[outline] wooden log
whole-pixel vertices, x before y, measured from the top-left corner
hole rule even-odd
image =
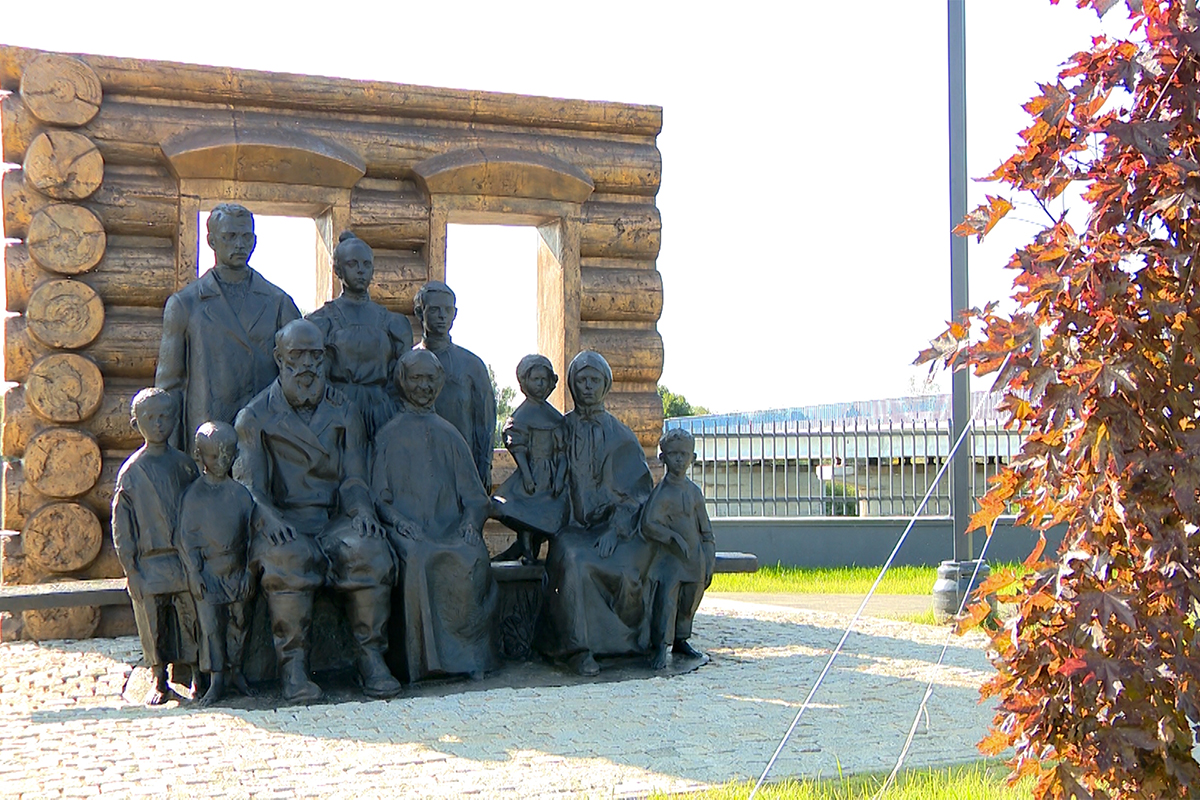
[[[78,577],[88,579],[111,579],[124,578],[125,574],[112,541],[109,522],[111,513],[107,508],[99,518],[105,530],[99,552],[94,560],[82,570],[74,573]]]
[[[142,439],[130,422],[130,403],[134,394],[149,382],[109,382],[98,409],[78,427],[91,434],[104,451],[130,451],[142,445]],[[25,387],[19,386],[9,389],[5,394],[3,427],[0,433],[0,450],[5,456],[21,457],[33,435],[56,424],[37,416],[27,405]]]
[[[23,528],[29,516],[40,507],[54,500],[38,492],[24,478],[24,469],[20,460],[12,460],[3,462],[3,492],[2,517],[0,524],[5,530],[18,531]]]
[[[128,306],[145,307],[161,312],[167,299],[175,290],[175,256],[171,240],[142,237],[114,237],[100,261],[91,271],[76,275],[75,279],[93,288],[107,307]],[[9,243],[5,251],[6,304],[9,311],[24,312],[33,289],[42,282],[54,279],[55,275],[40,268],[30,256],[29,248],[24,243]]]
[[[581,317],[582,321],[645,322],[655,322],[661,317],[663,297],[662,275],[657,270],[598,268],[581,268]]]
[[[414,313],[413,302],[416,293],[423,284],[428,281],[428,266],[420,252],[414,251],[376,249],[374,253],[375,267],[375,276],[370,291],[372,299],[392,311],[410,316]]]
[[[97,556],[84,568],[67,573],[51,571],[24,555],[21,533],[9,530],[1,540],[4,546],[0,554],[0,568],[3,574],[3,583],[7,585],[26,586],[65,580],[104,580],[123,579],[125,574],[107,529],[109,512],[105,510],[99,518],[105,529]],[[24,607],[52,607],[47,603],[35,603]],[[100,600],[95,604],[104,604],[109,601]],[[11,601],[4,605],[11,608]],[[68,605],[83,604],[76,602]]]
[[[417,86],[377,81],[365,81],[83,54],[78,56],[96,72],[106,92],[203,103],[242,104],[251,106],[296,108],[322,113],[373,114],[477,123],[533,126],[548,128],[653,136],[661,130],[662,108],[655,106],[576,100]],[[23,70],[43,51],[5,45],[0,48],[0,87],[15,92]]]
[[[42,507],[31,515],[21,533],[23,549],[26,557],[32,559],[37,565],[54,572],[73,572],[85,568],[96,558],[100,551],[103,535],[101,523],[94,512],[80,504],[68,502],[55,502]]]
[[[101,475],[102,457],[99,446],[93,438],[84,432],[70,428],[51,428],[34,436],[26,447],[23,462],[24,474],[34,490],[48,497],[63,499],[78,497],[92,489]]]
[[[653,204],[640,205],[588,202],[583,205],[581,219],[581,255],[587,257],[656,259],[661,245],[661,215]]]
[[[164,169],[149,170],[110,168],[105,170],[104,183],[82,205],[97,215],[108,234],[143,235],[174,240],[178,232],[179,197],[177,184]],[[25,186],[23,170],[14,170],[3,174],[4,233],[10,238],[25,238],[33,213],[54,201]]]
[[[31,366],[24,385],[24,394],[31,410],[44,420],[56,423],[78,423],[92,416],[101,404],[105,387],[99,368],[91,361],[75,353],[53,353],[40,359]]]
[[[652,271],[657,268],[656,261],[650,259],[585,257],[580,259],[581,269],[614,270],[629,270]]]
[[[29,333],[40,343],[46,347],[64,349],[77,349],[92,343],[103,329],[105,315],[103,302],[93,288],[79,281],[67,279],[49,281],[41,284],[33,291],[28,302],[25,316]]]
[[[122,308],[113,310],[96,341],[81,352],[96,362],[105,376],[145,379],[145,383],[152,384],[162,335],[162,310],[158,308]]]
[[[5,336],[4,379],[11,382],[24,382],[33,364],[54,351],[39,344],[27,332],[27,320],[22,316],[8,316],[4,321]]]
[[[44,127],[29,110],[19,94],[14,93],[0,99],[0,142],[3,161],[10,164],[18,164],[22,162],[29,145]]]
[[[415,165],[436,155],[481,147],[519,150],[552,156],[584,170],[598,191],[654,197],[661,181],[661,155],[651,140],[639,141],[560,135],[553,132],[406,124],[391,118],[345,117],[289,114],[287,120],[311,135],[341,144],[364,160],[368,177],[410,180]],[[165,163],[161,143],[199,129],[269,129],[280,124],[279,113],[252,109],[215,108],[211,105],[166,105],[107,99],[96,117],[80,129],[96,146],[105,163],[152,166]],[[6,131],[6,151],[16,157],[24,150],[19,137],[30,128],[18,122]],[[9,115],[30,114],[20,100],[10,104]]]
[[[39,210],[31,219],[27,236],[27,244],[30,257],[42,268],[58,274],[75,275],[85,272],[98,264],[105,252],[107,241],[102,223],[92,212],[81,206],[70,204],[56,203]]]
[[[351,193],[350,208],[350,227],[360,238],[372,247],[399,250],[417,250],[425,246],[429,238],[430,208],[423,196],[413,187],[405,192],[356,189]]]
[[[102,97],[100,80],[92,69],[78,59],[58,54],[48,53],[35,58],[23,71],[20,86],[20,95],[34,116],[40,121],[50,125],[79,126],[91,120],[99,110]]]
[[[605,403],[607,410],[631,428],[644,448],[651,448],[656,446],[661,435],[663,418],[662,401],[657,392],[623,392],[619,383],[614,385],[613,391],[607,396]]]
[[[137,635],[136,621],[127,594],[123,605],[109,605],[100,607],[100,621],[96,630],[93,635],[96,638],[102,638],[106,639]]]
[[[38,191],[52,198],[62,200],[82,200],[92,195],[101,185],[104,175],[104,160],[97,146],[84,135],[70,131],[50,130],[39,134],[29,146],[25,154],[23,169],[31,185]]]
[[[0,584],[16,586],[36,583],[39,577],[44,576],[44,571],[37,567],[24,556],[19,531],[5,530],[0,536]]]
[[[25,469],[20,461],[10,461],[4,463],[4,496],[2,525],[5,530],[17,531],[23,528],[29,516],[40,507],[57,499],[38,492],[25,477]],[[88,491],[75,500],[94,511],[103,523],[108,518],[115,486],[116,475],[127,454],[108,452],[103,455],[99,477]]]
[[[59,639],[87,639],[94,635],[100,623],[101,613],[97,606],[71,606],[65,607],[24,610],[22,614],[23,638],[35,641],[45,641]],[[53,580],[62,581],[61,576]]]
[[[162,328],[162,309],[118,308],[106,316],[104,326],[94,342],[78,352],[95,363],[103,376],[150,379],[154,375]],[[54,352],[28,334],[25,317],[9,317],[5,322],[5,380],[23,382],[34,362]]]
[[[662,338],[655,329],[615,328],[585,328],[580,329],[580,349],[594,350],[604,356],[612,369],[614,382],[645,382],[656,383],[661,375],[663,367],[664,353]]]

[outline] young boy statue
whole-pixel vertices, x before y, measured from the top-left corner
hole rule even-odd
[[[253,500],[247,488],[228,477],[237,452],[237,435],[232,426],[223,422],[204,422],[197,430],[195,436],[195,460],[201,464],[202,476],[186,489],[180,506],[178,544],[192,594],[195,600],[200,629],[199,668],[210,677],[209,689],[200,701],[200,706],[209,706],[221,699],[228,684],[247,697],[251,694],[241,669],[247,626],[247,604],[251,591],[248,561]]]
[[[711,583],[715,562],[715,542],[702,491],[685,476],[694,459],[695,440],[691,433],[678,427],[667,431],[660,440],[660,458],[666,466],[666,475],[654,489],[643,507],[640,523],[644,538],[658,545],[650,569],[653,596],[651,610],[651,667],[655,670],[665,669],[667,662],[667,647],[670,642],[674,654],[695,658],[704,655],[689,644],[693,619],[705,590]]]
[[[112,506],[112,529],[116,552],[126,574],[136,623],[145,659],[152,671],[154,684],[144,701],[150,706],[164,703],[170,692],[167,680],[167,662],[196,663],[196,612],[176,546],[175,535],[181,496],[198,475],[194,462],[167,442],[180,417],[176,398],[163,389],[145,389],[137,393],[131,402],[132,422],[146,442],[125,461],[118,474]],[[176,641],[169,641],[169,609],[174,609],[177,625]],[[197,675],[192,669],[194,694]]]

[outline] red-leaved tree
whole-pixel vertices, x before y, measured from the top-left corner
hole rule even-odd
[[[991,731],[979,747],[992,755],[1014,747],[1014,776],[1037,775],[1037,798],[1123,798],[1200,797],[1200,769],[1192,757],[1191,719],[1200,721],[1200,661],[1196,628],[1200,597],[1200,324],[1200,120],[1200,15],[1190,0],[1076,0],[1103,15],[1117,5],[1132,21],[1129,40],[1097,37],[1025,106],[1032,120],[1016,153],[986,179],[1007,186],[969,215],[956,233],[982,237],[1019,201],[1036,203],[1046,212],[1047,226],[1011,258],[1017,310],[1003,315],[993,306],[969,311],[917,359],[995,375],[1013,424],[1027,434],[1019,456],[999,475],[971,524],[986,529],[1007,507],[1019,509],[1019,523],[1039,528],[1066,524],[1066,538],[1056,560],[1043,559],[1040,547],[1026,563],[1025,573],[997,574],[984,586],[1017,609],[993,640],[996,674],[982,690],[1000,702]],[[1050,213],[1051,202],[1072,187],[1090,208],[1084,227]],[[987,607],[979,606],[968,623],[981,620]]]

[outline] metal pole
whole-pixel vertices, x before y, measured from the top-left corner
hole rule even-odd
[[[965,0],[948,0],[949,151],[950,155],[950,229],[956,227],[963,219],[967,210],[967,174],[966,155],[967,139],[965,53]],[[971,509],[969,473],[973,453],[968,442],[963,443],[951,466],[951,505],[954,527],[954,560],[959,562],[975,558],[972,537],[965,533]],[[957,319],[960,312],[969,306],[968,285],[967,239],[950,233],[952,319]],[[970,411],[970,388],[968,371],[952,372],[951,399],[951,442],[957,441],[968,422]]]

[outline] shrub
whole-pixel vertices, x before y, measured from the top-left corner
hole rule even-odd
[[[837,480],[825,480],[822,486],[823,512],[824,516],[859,516],[859,511],[856,486]]]

